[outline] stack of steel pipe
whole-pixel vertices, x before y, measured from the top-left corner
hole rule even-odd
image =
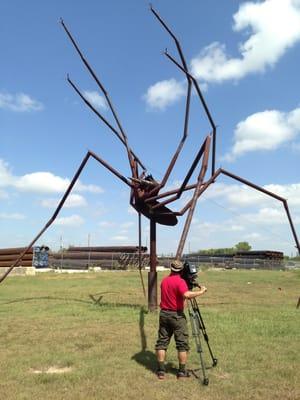
[[[250,268],[255,265],[261,268],[266,269],[280,269],[284,267],[284,253],[277,251],[263,250],[251,251],[238,251],[234,257],[234,262],[237,266],[238,264],[243,265],[243,268]]]
[[[101,253],[105,252],[112,253],[137,253],[139,250],[139,246],[100,246],[86,247],[82,247],[70,246],[67,251],[74,252],[94,252]],[[147,251],[147,247],[146,247],[141,246],[141,250],[143,253]]]
[[[79,247],[71,246],[66,250],[58,252],[52,252],[49,254],[50,260],[50,265],[55,268],[70,269],[87,269],[91,267],[100,267],[104,269],[127,269],[130,264],[137,264],[139,248],[138,246],[109,246]],[[145,258],[149,257],[146,255],[147,247],[141,247],[142,256],[142,260],[145,264]]]
[[[284,256],[283,252],[266,250],[258,250],[254,251],[252,250],[250,251],[237,251],[236,254],[237,257],[251,258],[262,259],[280,260],[284,260]]]
[[[0,267],[9,267],[17,260],[20,255],[25,249],[25,247],[21,248],[8,248],[0,249]],[[19,264],[19,266],[32,266],[33,256],[33,248],[31,248],[23,257],[22,261]]]

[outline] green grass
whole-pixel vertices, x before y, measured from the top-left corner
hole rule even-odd
[[[175,371],[177,359],[173,341],[170,346],[167,359],[168,373],[165,381],[158,381],[154,373],[156,365],[154,351],[157,329],[158,313],[148,313],[137,272],[110,272],[68,275],[44,274],[33,277],[9,277],[0,286],[0,399],[14,400],[37,399],[53,400],[132,399],[166,400],[170,399],[237,400],[300,399],[300,309],[295,309],[300,293],[300,271],[217,271],[209,270],[200,274],[200,279],[208,288],[208,292],[200,299],[199,304],[213,351],[218,360],[218,366],[208,371],[210,386],[202,386],[195,377],[183,382],[176,380]],[[191,337],[191,349],[188,366],[192,369],[199,369],[199,359]],[[63,374],[46,373],[50,367],[70,368]],[[103,296],[98,305],[90,296],[98,297]],[[208,361],[207,348],[204,343],[205,356]]]

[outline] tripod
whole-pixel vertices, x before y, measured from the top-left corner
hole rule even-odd
[[[212,367],[215,367],[217,364],[217,358],[215,358],[213,354],[209,343],[209,339],[207,334],[204,322],[202,318],[198,304],[195,298],[193,298],[188,300],[188,310],[191,324],[192,334],[195,340],[197,353],[199,354],[200,360],[201,370],[202,368],[203,379],[202,383],[205,385],[209,385],[209,380],[206,374],[206,368],[203,357],[203,350],[201,344],[201,332],[203,336],[208,348],[212,361]],[[199,379],[200,381],[200,376]]]

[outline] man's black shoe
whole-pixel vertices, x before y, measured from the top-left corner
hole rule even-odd
[[[183,371],[178,371],[177,375],[177,379],[185,378],[189,378],[191,376],[189,372],[185,370]]]
[[[157,374],[158,379],[162,380],[165,379],[165,371],[163,370],[159,370],[158,369]]]

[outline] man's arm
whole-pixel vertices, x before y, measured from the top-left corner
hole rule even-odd
[[[199,290],[192,291],[188,290],[188,291],[184,293],[184,298],[186,299],[190,299],[203,295],[207,290],[208,289],[204,286],[201,286]]]

